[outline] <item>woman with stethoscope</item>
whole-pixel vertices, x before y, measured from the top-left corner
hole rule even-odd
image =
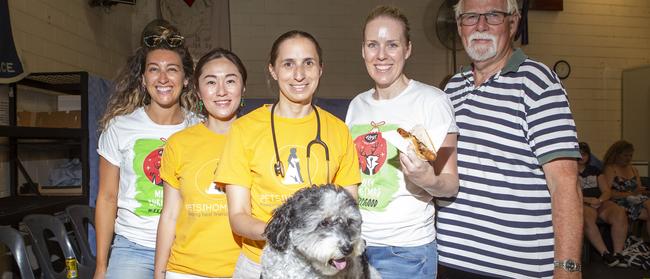
[[[317,89],[322,72],[322,51],[314,37],[308,33],[294,30],[285,33],[276,39],[271,49],[268,69],[271,76],[277,83],[279,90],[279,99],[275,104],[263,106],[236,120],[233,124],[214,180],[226,186],[230,221],[233,232],[243,237],[242,253],[235,269],[234,278],[259,278],[261,272],[260,259],[265,238],[263,234],[267,221],[272,217],[272,211],[299,189],[315,184],[333,183],[342,186],[356,198],[360,177],[356,152],[347,127],[343,122],[328,112],[313,105],[312,100]]]

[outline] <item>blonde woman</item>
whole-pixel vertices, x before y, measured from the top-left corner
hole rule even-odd
[[[437,258],[434,197],[448,197],[456,195],[459,186],[456,159],[457,128],[455,124],[452,107],[444,92],[437,88],[409,78],[404,74],[404,68],[412,50],[408,19],[398,8],[387,6],[379,6],[369,13],[364,26],[361,53],[369,76],[374,82],[374,87],[357,95],[350,104],[345,120],[354,138],[364,183],[359,187],[359,202],[363,219],[362,236],[368,245],[366,252],[369,261],[379,272],[383,278],[435,278],[437,271]],[[383,133],[392,132],[399,128],[410,130],[417,126],[424,128],[431,137],[437,137],[438,158],[433,162],[419,159],[410,148],[403,152],[398,152],[396,147],[386,141]]]

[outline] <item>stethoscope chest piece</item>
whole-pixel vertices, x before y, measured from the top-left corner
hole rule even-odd
[[[274,169],[276,176],[285,177],[284,167],[283,166],[282,162],[278,160],[274,165]]]

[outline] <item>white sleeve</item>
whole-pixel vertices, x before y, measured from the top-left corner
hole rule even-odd
[[[443,93],[442,95],[438,95],[430,105],[428,103],[426,113],[428,114],[425,119],[427,130],[431,132],[430,136],[436,149],[441,146],[447,134],[452,133],[458,133],[458,128],[456,124],[452,106],[448,97]]]
[[[106,129],[102,132],[99,138],[97,153],[109,162],[114,165],[119,167],[121,160],[121,153],[119,149],[118,129],[114,123],[110,123]]]
[[[458,133],[459,129],[455,121],[455,115],[453,106],[447,94],[443,92],[443,96],[438,104],[440,107],[440,111],[444,110],[444,112],[445,116],[449,118],[449,122],[450,122],[448,133]]]
[[[353,100],[349,103],[348,108],[346,114],[345,121],[346,127],[347,125],[349,129],[350,128],[352,124],[352,118],[354,111],[353,106],[354,108],[357,99],[356,97],[352,99]]]

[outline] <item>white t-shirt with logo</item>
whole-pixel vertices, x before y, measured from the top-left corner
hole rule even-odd
[[[159,217],[162,208],[163,196],[162,180],[159,174],[159,170],[165,142],[172,134],[199,122],[198,118],[191,116],[181,124],[173,125],[163,125],[157,124],[150,119],[142,107],[129,114],[115,117],[107,126],[100,136],[97,153],[112,164],[119,167],[119,185],[117,209],[117,217],[115,223],[115,233],[125,237],[131,241],[147,247],[154,248]]]
[[[448,133],[458,133],[454,119],[453,108],[445,93],[436,88],[411,79],[405,90],[396,97],[385,100],[377,100],[373,98],[374,89],[361,93],[352,100],[348,109],[346,120],[356,147],[361,171],[362,182],[359,188],[359,205],[363,216],[362,236],[370,246],[394,246],[409,247],[422,245],[432,242],[435,238],[435,210],[432,196],[421,188],[406,180],[401,170],[398,150],[383,137],[382,133],[402,128],[408,131],[417,125],[423,126],[429,134],[438,138],[443,137]]]

